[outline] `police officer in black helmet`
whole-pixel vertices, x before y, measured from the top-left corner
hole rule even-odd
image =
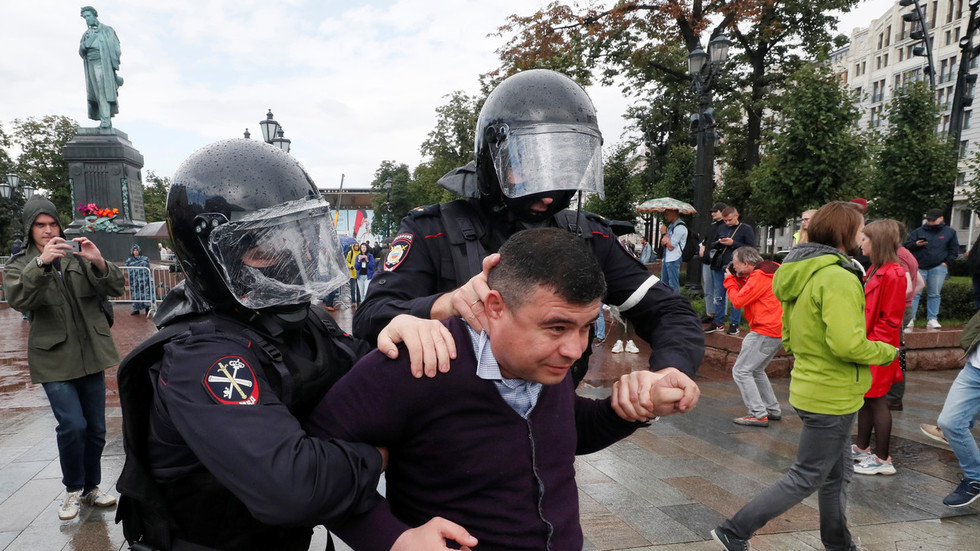
[[[308,550],[314,525],[339,521],[372,506],[384,460],[382,451],[369,445],[311,438],[302,424],[329,387],[369,348],[342,331],[324,310],[310,307],[311,298],[324,296],[350,279],[327,206],[303,168],[289,155],[264,143],[242,139],[217,142],[196,152],[177,169],[167,200],[168,225],[185,281],[167,295],[155,318],[162,331],[130,353],[120,366],[118,377],[123,414],[126,461],[117,486],[122,495],[117,516],[134,548],[171,550]],[[404,317],[397,319],[379,338],[382,348],[397,355],[392,341],[406,341],[419,361],[448,366],[451,338],[438,322]],[[436,518],[399,541],[406,546],[416,537],[469,537],[459,526]]]
[[[603,302],[617,307],[636,327],[637,334],[652,345],[651,370],[675,367],[693,377],[705,352],[699,319],[687,300],[662,283],[622,247],[602,216],[568,209],[572,197],[580,191],[603,194],[601,142],[594,106],[584,90],[568,77],[549,70],[530,70],[508,77],[488,96],[478,119],[475,140],[476,162],[449,173],[439,183],[466,199],[416,209],[403,219],[399,234],[393,240],[381,274],[375,276],[367,296],[354,315],[354,332],[372,339],[392,317],[404,313],[435,319],[462,316],[478,331],[484,326],[482,301],[486,295],[485,272],[496,261],[493,254],[512,233],[528,227],[562,226],[588,240],[605,270],[608,292]],[[581,381],[588,366],[585,358],[573,370],[573,376]]]

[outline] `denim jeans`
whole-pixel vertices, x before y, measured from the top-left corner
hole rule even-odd
[[[606,336],[606,332],[604,316],[603,311],[602,305],[600,302],[600,308],[599,315],[595,323],[595,334],[597,339],[604,340]]]
[[[927,320],[938,319],[941,297],[941,291],[947,275],[948,268],[941,264],[937,266],[927,270],[920,269],[919,271],[926,283],[925,290],[927,294]],[[913,321],[918,308],[922,291],[920,290],[914,297],[912,306],[913,310]]]
[[[706,314],[713,317],[714,313],[714,307],[713,303],[714,293],[713,281],[711,276],[710,261],[707,261],[702,264],[702,284],[705,300],[705,306]]]
[[[796,410],[804,423],[796,457],[789,471],[742,508],[730,519],[720,526],[740,539],[748,539],[769,521],[781,515],[813,493],[818,492],[821,540],[827,551],[850,551],[855,549],[847,524],[846,513],[846,491],[854,472],[850,449],[851,431],[856,414],[838,415],[819,414]]]
[[[973,427],[980,411],[980,369],[968,361],[952,384],[938,419],[938,424],[954,452],[965,477],[980,481],[980,449],[970,431]]]
[[[358,291],[360,297],[360,301],[363,301],[366,296],[368,289],[370,281],[366,275],[359,275],[356,280]]]
[[[769,411],[780,413],[780,407],[769,380],[764,370],[781,347],[781,338],[767,336],[754,332],[749,332],[742,341],[741,349],[733,367],[733,378],[740,391],[743,401],[751,415],[756,418],[766,418]]]
[[[675,261],[665,262],[662,263],[662,273],[661,278],[664,283],[679,293],[680,292],[679,275],[681,260],[679,259]]]
[[[716,325],[724,325],[726,308],[728,304],[727,297],[727,292],[723,283],[726,272],[722,271],[710,270],[714,295],[713,300],[713,311],[714,321]],[[732,308],[730,315],[730,324],[738,326],[741,320],[741,310]]]
[[[106,425],[105,418],[105,382],[104,371],[72,380],[42,383],[57,422],[56,434],[64,485],[68,491],[82,490],[88,491],[101,483],[101,457],[105,444]]]

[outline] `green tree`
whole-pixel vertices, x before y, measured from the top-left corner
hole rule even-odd
[[[14,234],[23,233],[21,218],[21,208],[23,204],[22,194],[11,191],[11,199],[0,199],[0,244],[2,248],[0,254],[8,255],[14,239]],[[7,173],[17,173],[16,163],[11,158],[8,152],[13,142],[3,126],[0,126],[0,178],[5,183]]]
[[[956,176],[957,169],[952,146],[944,136],[935,132],[940,113],[932,92],[923,80],[898,89],[886,110],[888,124],[877,159],[870,212],[875,216],[893,218],[904,222],[909,229],[918,226],[924,210],[945,205],[949,184]]]
[[[387,160],[382,162],[380,167],[376,170],[374,179],[371,184],[371,189],[375,192],[371,202],[375,215],[372,221],[371,232],[376,235],[393,235],[397,230],[403,217],[413,208],[418,205],[413,200],[411,189],[411,179],[408,167],[405,163],[398,164],[394,161]],[[390,189],[386,189],[386,183],[391,180]]]
[[[766,143],[766,155],[747,177],[752,187],[752,211],[756,220],[763,224],[779,226],[802,210],[847,196],[860,186],[862,167],[869,155],[866,137],[855,127],[860,115],[852,94],[826,65],[805,65],[794,74],[787,90],[781,99],[782,110]]]
[[[425,205],[443,202],[452,199],[452,193],[438,185],[438,180],[452,169],[465,165],[474,158],[473,147],[475,128],[478,112],[476,99],[458,90],[449,95],[447,103],[436,109],[437,119],[435,128],[430,132],[420,148],[424,159],[413,173],[410,193],[416,205]]]
[[[622,143],[613,147],[611,155],[605,161],[603,174],[605,198],[601,200],[598,195],[592,195],[584,204],[584,209],[604,216],[611,219],[625,221],[635,224],[638,214],[636,210],[638,194],[638,181],[643,172],[637,173],[637,159],[634,153],[635,148],[627,143]]]
[[[157,175],[152,171],[148,171],[146,177],[143,189],[143,196],[146,222],[156,222],[166,220],[166,200],[171,182],[170,177],[161,177]]]
[[[63,157],[64,145],[75,136],[79,124],[67,116],[49,115],[40,118],[15,119],[12,124],[13,128],[12,140],[22,150],[17,162],[17,170],[23,181],[29,181],[39,191],[43,190],[57,208],[62,219],[66,224],[73,220],[75,205],[72,204],[71,189],[67,167]]]

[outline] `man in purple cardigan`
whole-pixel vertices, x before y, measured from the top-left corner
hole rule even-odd
[[[391,549],[409,529],[441,516],[464,527],[479,541],[479,550],[581,549],[583,544],[573,463],[576,454],[592,453],[628,435],[656,416],[691,410],[700,394],[694,382],[677,369],[633,372],[615,383],[610,399],[592,400],[577,396],[568,370],[589,344],[589,328],[599,314],[605,287],[602,269],[585,242],[567,231],[553,228],[528,230],[515,234],[501,247],[499,264],[487,270],[485,332],[476,333],[463,318],[446,321],[459,353],[449,373],[419,380],[376,351],[366,357],[330,391],[310,419],[310,432],[372,444],[389,450],[386,497],[374,509],[329,527],[357,551]]]

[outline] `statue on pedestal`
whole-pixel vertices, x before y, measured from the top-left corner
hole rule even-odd
[[[86,5],[80,11],[88,26],[80,41],[79,53],[83,60],[85,72],[88,104],[88,118],[100,121],[100,127],[106,129],[111,128],[111,117],[118,113],[117,88],[123,84],[123,78],[116,74],[119,67],[121,51],[119,40],[112,28],[99,22],[97,9]]]

